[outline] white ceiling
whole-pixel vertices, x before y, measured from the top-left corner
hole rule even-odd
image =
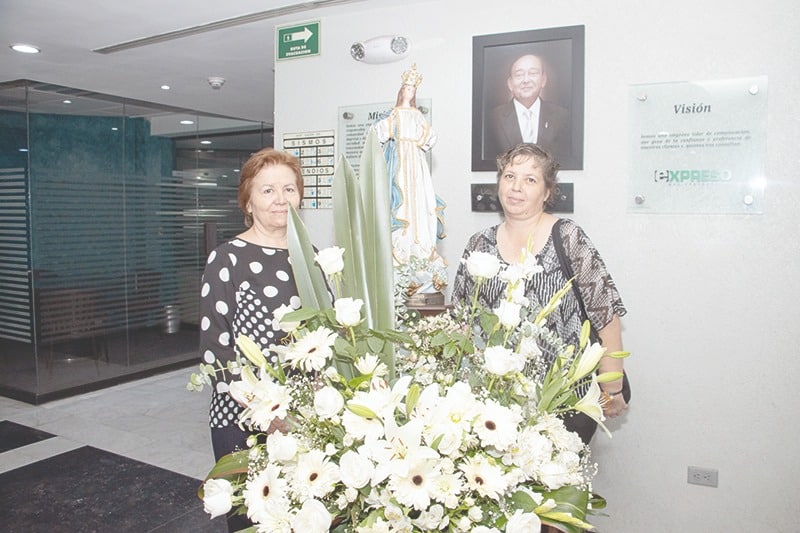
[[[404,0],[326,0],[311,2],[291,0],[0,0],[0,82],[27,79],[225,116],[273,123],[274,81],[274,26],[314,19],[351,10],[400,3]],[[106,54],[92,50],[189,28],[200,27],[233,18],[231,27],[218,28]],[[314,9],[245,23],[238,18],[259,13],[266,17],[276,9],[299,5],[310,6]],[[36,45],[43,51],[35,55],[13,52],[9,45],[21,42]],[[222,89],[213,90],[207,80],[211,75],[226,79]],[[162,83],[171,86],[168,92],[160,88]],[[342,4],[319,6],[334,1]]]

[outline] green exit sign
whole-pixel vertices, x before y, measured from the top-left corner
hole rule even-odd
[[[277,39],[276,48],[278,60],[290,59],[307,56],[319,55],[319,46],[320,21],[313,21],[302,24],[282,27],[277,28]]]

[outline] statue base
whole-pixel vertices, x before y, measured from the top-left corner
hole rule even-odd
[[[421,307],[440,306],[444,306],[444,294],[440,292],[434,293],[416,293],[406,299],[406,306],[410,308]]]

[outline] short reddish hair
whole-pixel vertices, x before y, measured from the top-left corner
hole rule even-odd
[[[250,227],[253,223],[252,215],[248,211],[248,205],[250,201],[252,179],[265,167],[283,165],[292,170],[296,178],[296,182],[301,201],[304,193],[304,182],[299,159],[291,154],[271,148],[264,148],[253,154],[242,166],[240,173],[240,181],[238,191],[238,205],[245,215],[245,226]]]

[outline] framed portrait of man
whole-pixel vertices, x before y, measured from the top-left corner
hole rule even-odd
[[[496,158],[510,148],[522,142],[532,142],[547,150],[557,159],[564,170],[581,170],[583,166],[583,139],[585,39],[584,25],[477,36],[473,36],[473,88],[472,171],[496,171]]]

